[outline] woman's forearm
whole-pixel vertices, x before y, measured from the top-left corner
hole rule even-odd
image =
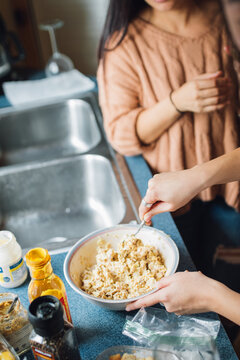
[[[143,143],[149,144],[158,139],[166,129],[167,130],[176,120],[178,120],[180,115],[178,111],[176,110],[168,97],[164,100],[158,103],[152,107],[146,110],[141,112],[137,120],[136,129],[138,136]]]
[[[169,127],[173,125],[175,121],[179,119],[180,113],[177,109],[190,112],[210,112],[224,108],[228,104],[229,94],[228,78],[223,77],[222,71],[218,71],[214,73],[201,74],[191,81],[185,83],[176,90],[168,97],[145,111],[141,112],[137,120],[136,129],[138,136],[143,143],[149,144],[158,139]],[[220,93],[224,96],[215,96]]]
[[[209,305],[209,311],[213,311],[219,314],[240,325],[240,294],[230,289],[221,283],[220,283],[216,281],[215,284],[215,291],[212,292],[212,297],[210,300],[211,303]]]
[[[210,161],[197,166],[191,169],[198,175],[201,186],[201,190],[216,184],[224,184],[228,182],[236,181],[240,181],[240,147],[238,149]]]

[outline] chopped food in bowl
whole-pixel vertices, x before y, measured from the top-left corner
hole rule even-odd
[[[144,245],[141,240],[132,236],[127,236],[118,245],[118,250],[115,252],[110,243],[101,238],[97,241],[97,247],[96,264],[84,270],[80,277],[80,288],[91,295],[105,299],[111,299],[118,300],[132,298],[146,293],[156,287],[156,282],[162,278],[166,272],[166,268],[160,252],[154,246],[148,245]]]
[[[132,234],[136,233],[137,225],[118,225],[112,227],[93,232],[78,241],[69,252],[66,257],[64,265],[64,273],[67,280],[72,288],[86,299],[100,306],[113,310],[124,310],[127,304],[144,296],[156,290],[156,284],[163,276],[167,276],[175,272],[178,264],[179,256],[178,250],[174,242],[168,235],[161,231],[150,227],[143,227],[136,238]]]

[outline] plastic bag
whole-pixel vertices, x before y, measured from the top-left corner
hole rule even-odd
[[[124,354],[133,355],[135,356],[136,360],[152,359],[157,360],[181,360],[179,357],[172,353],[160,350],[150,349],[145,347],[133,346],[121,345],[119,346],[114,346],[107,349],[100,354],[96,359],[97,360],[109,360],[110,357],[116,355],[124,356]]]
[[[140,309],[139,311],[133,319],[126,321],[123,330],[123,334],[131,338],[139,344],[147,347],[169,351],[174,353],[183,360],[196,360],[200,359],[209,360],[219,360],[220,358],[215,343],[214,339],[216,339],[220,326],[220,322],[216,320],[210,320],[197,317],[183,316],[178,316],[161,309],[154,308]]]

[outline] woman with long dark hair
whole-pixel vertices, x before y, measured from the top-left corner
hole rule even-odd
[[[237,116],[237,79],[231,57],[226,50],[230,42],[218,1],[198,0],[111,0],[99,49],[99,66],[98,71],[99,99],[103,114],[106,133],[113,147],[123,155],[133,155],[142,154],[154,173],[187,169],[232,151],[239,146],[239,132]],[[201,192],[198,197],[202,201],[193,202],[191,211],[174,219],[196,263],[200,254],[196,238],[201,237],[201,248],[204,235],[200,218],[205,215],[204,204],[220,196],[220,204],[225,201],[224,205],[240,210],[240,190],[239,181],[225,185],[213,186]]]

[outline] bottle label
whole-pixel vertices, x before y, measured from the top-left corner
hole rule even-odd
[[[0,283],[10,283],[8,284],[20,282],[25,276],[26,278],[27,271],[26,266],[23,260],[23,258],[20,258],[17,262],[7,266],[0,266]]]
[[[72,323],[72,320],[70,312],[68,303],[66,294],[63,293],[63,297],[62,297],[58,300],[62,303],[66,317],[68,321]]]
[[[32,350],[35,360],[42,360],[46,359],[49,360],[47,359],[57,360],[52,353],[47,352],[43,350],[37,349],[39,348],[32,347]]]

